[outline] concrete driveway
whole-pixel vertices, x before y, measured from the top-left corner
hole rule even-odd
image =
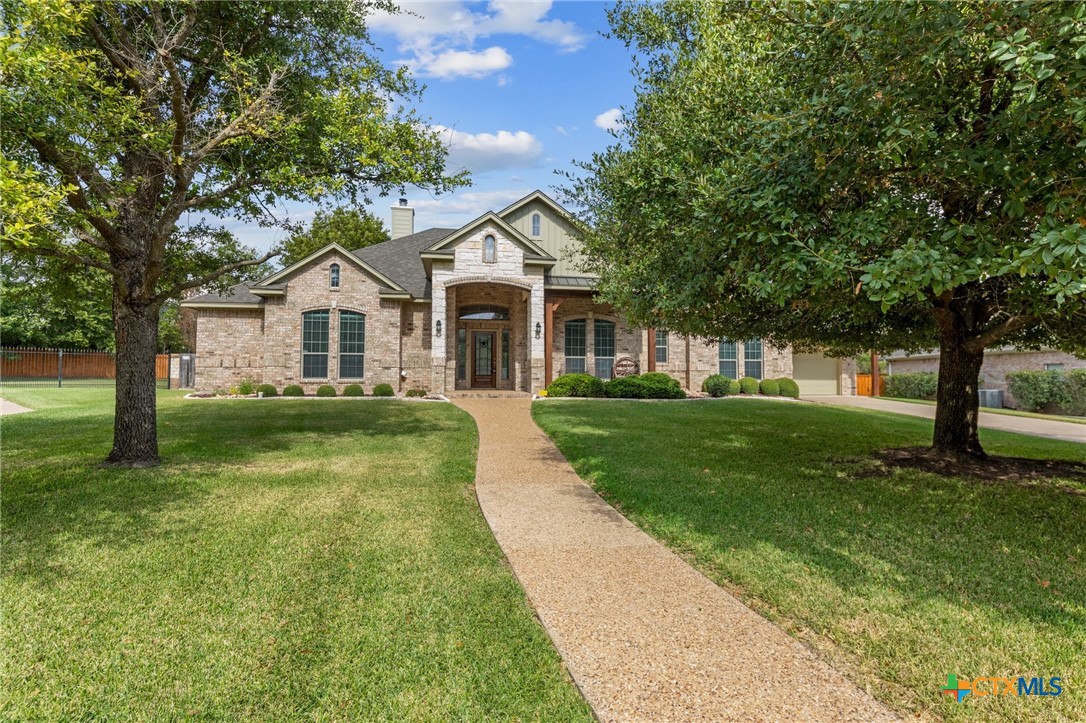
[[[978,422],[980,427],[1080,443],[1086,443],[1086,424],[991,413],[981,411]],[[823,404],[852,407],[897,413],[911,416],[934,419],[935,415],[935,407],[931,405],[888,400],[880,398],[853,396],[812,396],[801,398],[807,401]]]

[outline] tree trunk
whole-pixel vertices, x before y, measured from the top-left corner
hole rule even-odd
[[[113,449],[106,460],[106,464],[124,467],[149,467],[159,464],[157,437],[155,364],[159,306],[154,304],[138,305],[115,291],[113,304],[116,345],[116,393]]]
[[[939,320],[941,340],[936,413],[932,449],[937,452],[954,456],[966,455],[982,459],[987,457],[979,442],[978,430],[979,396],[978,391],[980,370],[984,356],[983,349],[979,352],[970,351],[966,346],[967,334],[964,325],[956,314],[948,313]]]

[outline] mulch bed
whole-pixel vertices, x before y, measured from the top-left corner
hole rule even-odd
[[[874,456],[878,466],[874,469],[865,470],[857,476],[870,477],[887,475],[895,468],[913,469],[949,477],[972,477],[988,483],[1029,483],[1061,478],[1086,485],[1086,464],[1071,461],[992,456],[985,460],[964,456],[951,456],[935,452],[928,448],[912,447],[879,450]],[[1086,494],[1086,488],[1066,487],[1067,492],[1077,494]]]

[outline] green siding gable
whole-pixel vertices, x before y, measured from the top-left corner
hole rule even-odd
[[[540,246],[558,261],[549,273],[556,276],[592,277],[579,269],[581,243],[572,224],[546,204],[538,200],[534,200],[503,216],[504,220],[525,236]],[[541,215],[540,236],[533,236],[531,218],[535,212]]]

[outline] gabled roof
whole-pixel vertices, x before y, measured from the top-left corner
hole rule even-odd
[[[542,248],[522,234],[494,212],[487,212],[426,249],[427,253],[438,252],[449,246],[453,245],[484,225],[491,224],[495,226],[509,239],[521,247],[525,252],[547,260],[557,261]]]
[[[567,210],[546,194],[540,190],[536,190],[511,204],[497,213],[498,216],[503,217],[534,201],[538,201],[549,207],[559,215],[572,223],[576,223],[576,221]]]
[[[252,309],[263,308],[264,300],[260,297],[254,294],[250,290],[255,284],[250,282],[235,285],[229,288],[221,294],[217,293],[206,293],[182,301],[180,306],[195,308],[219,308]]]
[[[415,298],[430,298],[430,285],[420,253],[457,230],[448,228],[434,228],[353,251],[354,255],[363,261],[381,270]]]
[[[295,263],[263,279],[255,285],[259,287],[268,287],[285,278],[301,267],[333,251],[337,251],[342,255],[353,260],[361,267],[384,285],[396,291],[405,291],[402,287],[379,270],[337,243],[334,242],[312,253]]]

